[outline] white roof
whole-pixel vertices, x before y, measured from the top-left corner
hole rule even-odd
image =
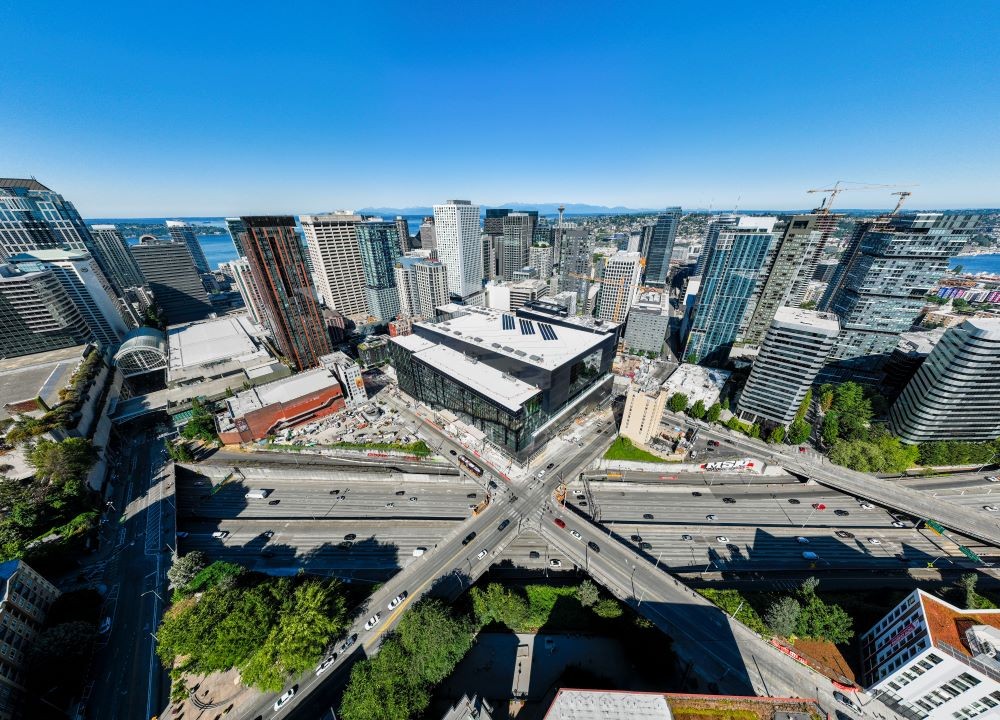
[[[722,389],[731,372],[704,367],[688,363],[682,363],[667,379],[662,386],[669,394],[680,392],[688,396],[689,404],[693,404],[700,399],[707,407],[718,400]]]
[[[169,348],[169,367],[171,372],[177,372],[216,362],[238,360],[242,362],[254,358],[266,358],[269,354],[252,339],[254,328],[245,314],[224,316],[215,319],[167,327],[167,336]]]
[[[561,689],[545,715],[545,720],[672,720],[672,714],[666,699],[663,694],[618,691],[577,690]]]
[[[446,346],[437,344],[414,335],[393,337],[392,341],[410,350],[418,358],[436,370],[512,410],[516,411],[527,401],[539,393],[539,389]]]
[[[467,314],[439,323],[418,322],[413,327],[456,338],[498,354],[505,355],[551,371],[584,352],[597,346],[606,339],[605,335],[518,317],[495,309],[466,306]],[[505,314],[512,319],[512,329],[504,329],[502,318]],[[548,325],[552,330],[552,339],[546,339],[547,331],[544,335],[539,325]],[[530,331],[526,335],[522,330],[522,323]]]
[[[817,332],[835,336],[839,334],[840,330],[839,320],[836,315],[832,313],[820,312],[785,306],[781,306],[775,311],[774,323],[803,327],[808,327]]]
[[[241,392],[226,401],[233,418],[243,416],[252,411],[276,403],[289,401],[339,384],[332,372],[325,368],[317,368]]]

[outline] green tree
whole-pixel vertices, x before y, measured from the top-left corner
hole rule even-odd
[[[390,638],[382,644],[379,654],[373,658],[357,662],[352,668],[349,681],[342,698],[338,716],[343,720],[399,720],[411,717],[429,704],[429,696],[425,687],[406,671],[410,658],[396,638]]]
[[[830,410],[824,416],[820,431],[823,441],[828,445],[832,445],[839,439],[839,417],[837,412]]]
[[[801,418],[796,418],[790,425],[788,433],[788,441],[792,444],[802,444],[809,440],[812,429],[808,422]]]
[[[820,388],[820,408],[824,413],[831,409],[834,399],[834,386],[831,384],[823,384]]]
[[[766,441],[773,444],[781,443],[785,440],[786,431],[784,427],[780,425],[778,425],[771,431]]]
[[[199,551],[192,551],[183,556],[176,557],[173,563],[167,573],[168,580],[176,587],[182,587],[192,580],[198,572],[208,565],[208,557],[203,553]]]
[[[814,310],[817,305],[815,301],[811,300],[805,302],[800,305],[800,308],[808,310]]]
[[[801,419],[805,418],[812,401],[813,395],[813,390],[811,386],[807,391],[795,415],[795,419]]]
[[[214,416],[202,403],[197,397],[191,400],[192,417],[181,431],[181,436],[187,439],[199,439],[208,442],[216,441],[218,437],[215,426]]]
[[[964,573],[956,583],[964,591],[964,608],[975,608],[977,596],[976,589],[978,578],[976,573]]]
[[[801,612],[801,605],[794,597],[786,596],[774,602],[765,613],[765,622],[775,634],[784,637],[789,637],[794,633],[798,626],[799,617]]]
[[[826,603],[813,593],[808,599],[799,615],[796,634],[806,638],[827,640],[836,644],[842,644],[850,641],[854,634],[852,617],[838,605]]]
[[[417,675],[426,685],[434,685],[444,680],[470,649],[474,641],[475,633],[472,623],[465,618],[456,617],[439,600],[423,600],[407,612],[397,630],[399,642],[410,657],[409,670]]]
[[[38,442],[28,456],[29,463],[36,469],[37,475],[56,486],[63,488],[75,488],[77,493],[83,494],[84,490],[83,484],[86,475],[97,458],[96,450],[88,439],[74,437],[58,442],[43,439]]]
[[[955,311],[961,313],[966,313],[972,311],[972,305],[968,301],[963,298],[954,298],[952,301],[952,306]]]
[[[296,587],[290,608],[282,612],[277,628],[277,652],[280,665],[286,674],[297,675],[307,670],[316,663],[332,639],[344,629],[347,617],[346,603],[336,581],[307,580]]]
[[[762,428],[760,423],[754,423],[750,428],[748,432],[749,437],[756,439],[760,439],[762,432]]]
[[[582,607],[590,607],[595,605],[600,599],[600,594],[596,585],[591,580],[585,580],[577,587],[576,596]]]
[[[726,411],[730,410],[730,400],[728,396],[722,397],[721,406],[722,410],[726,410]]]
[[[614,619],[623,616],[623,610],[620,604],[615,600],[611,598],[606,598],[597,602],[593,609],[594,613],[599,617],[607,619]]]
[[[688,397],[685,393],[676,392],[668,399],[668,406],[671,411],[676,412],[682,412],[687,408],[688,402]]]
[[[704,418],[707,413],[703,400],[699,399],[690,407],[689,413],[692,417],[699,420]]]
[[[722,408],[719,402],[715,402],[708,408],[706,417],[709,423],[717,423],[721,415]]]
[[[172,459],[178,462],[192,462],[194,458],[186,442],[179,442],[175,443],[171,442],[166,445],[168,456]]]
[[[502,585],[497,583],[490,583],[485,589],[473,588],[470,594],[474,614],[478,622],[482,625],[486,625],[492,622],[498,622],[513,630],[519,630],[523,625],[528,615],[529,607],[526,600]]]
[[[685,361],[690,364],[696,364],[698,361],[698,357],[696,353],[692,352],[686,356]]]

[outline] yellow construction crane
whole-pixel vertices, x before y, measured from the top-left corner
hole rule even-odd
[[[853,183],[846,181],[837,181],[832,187],[820,189],[809,189],[806,193],[828,193],[828,196],[824,198],[821,204],[815,211],[824,214],[828,214],[835,198],[844,191],[884,189],[906,187],[914,187],[917,185],[881,184],[875,184]],[[851,185],[846,188],[845,185]]]

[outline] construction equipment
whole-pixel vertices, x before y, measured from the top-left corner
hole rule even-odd
[[[556,502],[561,505],[565,505],[565,503],[567,492],[567,487],[565,483],[561,483],[556,490],[555,497]]]
[[[908,197],[912,195],[912,193],[908,191],[898,191],[890,194],[897,196],[899,198],[895,207],[890,213],[890,215],[896,215]]]
[[[835,198],[844,191],[884,189],[906,187],[914,187],[917,185],[881,184],[874,184],[856,183],[838,180],[832,187],[819,189],[809,189],[806,193],[830,193],[823,200],[821,204],[814,212],[824,214],[828,214]],[[845,187],[845,185],[850,185],[850,187]]]

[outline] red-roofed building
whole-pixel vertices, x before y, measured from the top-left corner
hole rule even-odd
[[[904,717],[916,720],[928,719],[966,720],[973,717],[1000,718],[1000,610],[962,610],[919,589],[909,595],[877,624],[861,636],[862,667],[866,684],[886,704]]]

